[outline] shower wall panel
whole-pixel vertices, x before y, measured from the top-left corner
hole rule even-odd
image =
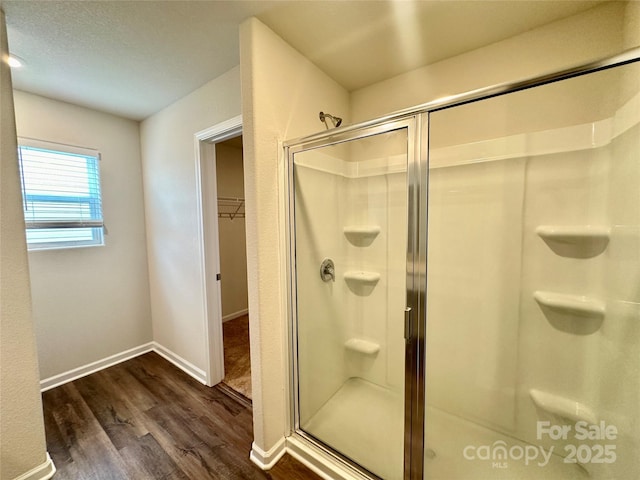
[[[600,318],[582,316],[555,309],[540,301],[541,295],[555,294],[602,300],[604,286],[603,275],[606,256],[583,245],[562,243],[539,234],[541,228],[600,228],[606,226],[607,188],[610,156],[606,147],[588,149],[583,141],[573,146],[569,141],[566,148],[576,150],[543,155],[531,155],[528,160],[524,217],[523,248],[523,269],[520,325],[519,360],[518,437],[534,445],[553,446],[557,453],[563,452],[567,443],[576,443],[572,436],[561,442],[552,442],[548,436],[540,437],[537,428],[537,421],[547,421],[555,425],[569,422],[548,410],[553,406],[544,407],[535,397],[537,391],[556,402],[564,399],[594,408],[596,400],[602,391],[599,367],[593,360],[601,340],[598,330],[602,323]],[[571,425],[581,420],[590,421],[589,414],[585,412],[570,419]]]
[[[441,133],[430,149],[427,352],[426,478],[447,479],[503,478],[502,473],[524,478],[637,478],[640,472],[637,462],[640,450],[640,228],[640,71],[632,64],[625,72],[611,71],[571,81],[584,83],[574,90],[585,99],[582,108],[562,110],[561,98],[572,89],[566,84],[548,85],[544,94],[533,90],[512,95],[530,96],[510,101],[511,95],[433,114],[431,136]],[[460,454],[465,448],[499,444],[554,448],[548,464],[471,460]],[[580,439],[575,436],[578,421],[617,429],[614,439]],[[538,431],[540,421],[555,425],[566,425],[571,428],[565,439],[554,440]],[[469,110],[477,122],[483,112],[499,121],[473,130],[473,122],[457,119]],[[600,446],[613,445],[613,461],[592,461]],[[583,449],[579,465],[566,458],[573,447]],[[549,130],[542,128],[546,117],[551,117]],[[498,135],[506,123],[509,136]]]
[[[407,169],[409,142],[408,128],[404,125],[400,128],[335,145],[295,153],[293,163],[295,195],[295,236],[294,251],[296,265],[298,406],[300,429],[382,478],[400,480],[403,476],[404,381],[405,373],[404,309],[407,301]],[[326,258],[333,261],[333,278],[321,278],[321,265]],[[379,442],[368,444],[371,438],[380,438]]]
[[[295,168],[296,214],[296,265],[298,278],[309,279],[298,283],[298,312],[304,312],[304,319],[298,323],[298,368],[306,374],[300,376],[301,425],[305,424],[331,397],[348,378],[356,377],[402,393],[403,378],[396,373],[404,370],[403,316],[405,293],[405,262],[407,245],[406,222],[406,156],[395,156],[391,162],[385,157],[351,162],[349,152],[343,148],[341,158],[321,152],[305,152],[305,158],[297,162]],[[362,283],[344,278],[348,272],[383,272],[375,284]],[[319,277],[320,265],[325,258],[331,258],[335,265],[335,282],[322,282]],[[361,239],[348,232],[354,226],[375,228],[379,230],[373,239]],[[367,353],[348,346],[361,341],[369,342],[380,349],[374,353]]]
[[[397,373],[404,370],[403,312],[405,303],[405,283],[406,235],[406,174],[379,172],[366,177],[360,176],[349,179],[348,188],[351,193],[351,201],[347,203],[346,209],[350,225],[369,225],[379,227],[380,231],[371,244],[365,247],[353,243],[344,236],[351,269],[384,273],[374,287],[357,285],[347,282],[347,286],[353,294],[350,305],[349,337],[366,339],[380,346],[379,352],[375,355],[364,355],[355,351],[347,351],[347,360],[350,376],[361,378],[381,386],[392,388],[401,393],[404,378]]]
[[[305,424],[331,397],[348,378],[344,360],[344,345],[347,329],[347,320],[342,306],[346,299],[342,282],[322,282],[319,277],[320,265],[325,258],[333,258],[337,265],[337,275],[341,272],[340,261],[344,255],[340,232],[344,216],[344,196],[347,179],[339,175],[300,165],[296,169],[295,181],[296,207],[296,238],[301,247],[296,250],[296,265],[298,278],[309,279],[298,283],[298,311],[304,311],[305,321],[298,324],[298,367],[304,374],[299,377],[301,424]],[[320,156],[318,160],[321,164],[327,156],[311,151],[310,155]],[[308,163],[312,164],[315,159],[310,158]]]
[[[358,326],[352,333],[357,336],[362,335],[380,345],[380,351],[375,357],[351,356],[352,375],[392,390],[399,395],[403,394],[404,378],[399,372],[404,372],[404,329],[403,313],[406,302],[407,209],[407,138],[403,135],[386,135],[372,137],[349,144],[350,178],[349,186],[358,201],[349,203],[348,211],[355,225],[368,225],[380,228],[380,232],[366,249],[348,240],[347,246],[353,258],[361,258],[363,268],[383,272],[378,284],[371,292],[370,302],[363,298],[359,301],[354,296],[354,307],[358,310],[353,317]]]
[[[595,407],[619,429],[618,461],[602,474],[601,478],[626,475],[633,477],[640,477],[640,455],[640,372],[638,366],[640,362],[640,112],[640,94],[637,94],[633,111],[635,115],[635,125],[615,138],[609,147],[611,162],[608,184],[607,212],[611,229],[610,241],[607,251],[604,276],[604,297],[607,307],[607,316],[616,320],[602,326],[602,340],[592,358],[592,364],[596,370],[602,386]],[[637,92],[640,72],[636,78]]]
[[[640,198],[638,194],[640,163],[640,127],[636,124],[623,133],[615,130],[616,116],[606,121],[592,124],[592,131],[606,129],[599,137],[606,139],[603,146],[589,148],[583,143],[575,145],[575,151],[531,157],[528,164],[525,224],[522,305],[520,347],[521,352],[519,410],[520,435],[533,444],[542,444],[564,454],[577,440],[572,436],[560,441],[538,438],[536,423],[539,419],[554,424],[564,423],[568,420],[532,402],[532,390],[552,393],[551,399],[569,399],[582,405],[570,419],[572,423],[582,420],[600,422],[614,426],[619,431],[615,440],[616,461],[609,463],[585,462],[583,467],[594,478],[622,478],[640,473],[635,462],[640,451],[638,415],[640,411],[640,376],[637,368],[640,344],[639,264],[640,244]],[[597,300],[603,304],[604,315],[590,318],[556,312],[536,302],[531,294],[541,290],[564,293]],[[541,225],[567,225],[578,227],[601,228],[608,233],[606,243],[561,245],[552,241],[545,242],[535,231]]]
[[[406,155],[389,156],[370,158],[371,152],[341,150],[340,156],[330,156],[323,152],[305,152],[305,158],[296,162],[296,242],[304,247],[296,249],[297,270],[298,278],[311,278],[310,282],[298,282],[298,312],[305,312],[305,319],[298,325],[300,371],[315,371],[316,375],[300,380],[301,398],[305,399],[301,411],[315,412],[332,396],[347,378],[356,377],[402,393],[404,378],[396,373],[404,371],[403,313],[405,302],[406,253],[407,247],[406,218]],[[319,280],[319,266],[324,258],[331,258],[335,264],[335,282],[324,283]],[[344,278],[346,272],[383,272],[375,284],[365,284]],[[366,353],[347,346],[349,340],[369,342],[380,349],[374,353]],[[378,230],[374,238],[360,238],[348,231],[355,227],[373,228]]]
[[[520,284],[521,234],[524,178],[524,159],[513,161],[500,161],[460,166],[444,166],[430,170],[429,211],[429,253],[427,262],[429,271],[427,315],[427,337],[438,339],[427,346],[428,403],[450,413],[509,431],[514,430],[518,354],[517,349]],[[436,156],[432,164],[437,165],[439,160]]]

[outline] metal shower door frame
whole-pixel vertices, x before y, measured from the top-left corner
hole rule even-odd
[[[297,285],[295,222],[295,184],[293,164],[295,154],[395,131],[407,129],[407,232],[406,275],[406,317],[405,333],[409,334],[405,342],[405,367],[404,480],[421,480],[423,475],[424,403],[424,329],[425,325],[424,318],[426,295],[426,194],[428,167],[426,154],[428,150],[422,139],[427,139],[427,114],[413,113],[340,132],[328,131],[316,138],[296,140],[284,143],[285,163],[288,193],[287,211],[288,227],[288,339],[290,390],[290,434],[318,451],[325,453],[357,478],[368,479],[378,478],[337,451],[301,430],[299,420],[297,320]]]
[[[296,318],[295,291],[295,234],[292,228],[294,219],[292,160],[295,153],[388,131],[388,126],[413,119],[413,154],[408,167],[407,177],[412,175],[408,193],[409,219],[408,242],[413,248],[407,258],[407,279],[411,278],[411,288],[407,287],[407,306],[412,309],[410,319],[414,329],[407,349],[416,360],[405,371],[405,480],[423,480],[424,458],[425,361],[426,304],[428,215],[428,166],[429,118],[431,113],[466,104],[545,85],[633,63],[640,62],[640,46],[610,57],[518,81],[494,85],[436,100],[392,113],[383,117],[285,142],[286,170],[289,199],[287,216],[289,232],[288,285],[289,293],[289,341],[291,392],[292,417],[291,422],[291,436],[299,436],[305,441],[318,444],[317,452],[321,454],[326,447],[300,431],[297,419],[297,353],[295,323]],[[356,467],[347,459],[334,452],[334,457],[357,478],[367,479],[376,478]]]

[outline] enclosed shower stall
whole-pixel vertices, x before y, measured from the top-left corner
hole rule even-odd
[[[290,285],[291,438],[344,470],[344,478],[469,480],[476,479],[640,479],[640,159],[640,60],[637,49],[609,60],[512,85],[497,87],[438,101],[372,121],[288,142]]]

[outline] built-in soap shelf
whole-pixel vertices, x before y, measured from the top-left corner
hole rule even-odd
[[[592,409],[582,403],[554,394],[535,389],[531,389],[529,392],[531,398],[535,406],[544,413],[549,414],[566,423],[568,421],[574,424],[581,420],[591,425],[597,424],[598,420],[596,415]]]
[[[582,243],[586,241],[601,240],[608,240],[611,230],[607,227],[589,225],[577,226],[568,226],[542,225],[536,228],[536,232],[540,237],[553,240],[558,242],[575,244]]]
[[[365,237],[373,237],[377,236],[380,232],[380,226],[374,225],[365,225],[363,226],[347,226],[343,228],[345,235],[351,235]]]
[[[362,354],[369,355],[374,355],[378,353],[380,349],[380,344],[367,340],[359,338],[351,338],[345,342],[344,346],[348,350]]]
[[[345,236],[349,241],[351,243],[356,246],[369,246],[378,235],[382,229],[377,225],[352,225],[350,226],[344,226],[343,231]]]
[[[366,271],[346,271],[344,274],[344,279],[358,284],[367,285],[376,285],[380,278],[380,274],[376,272]]]
[[[573,295],[542,291],[535,291],[533,297],[539,305],[560,313],[577,316],[601,319],[604,317],[606,308],[605,303],[597,299],[585,296]]]
[[[563,225],[541,225],[536,228],[536,232],[555,253],[561,256],[580,258],[587,258],[599,255],[605,250],[609,242],[610,234],[610,228],[605,226],[587,225],[561,226]]]

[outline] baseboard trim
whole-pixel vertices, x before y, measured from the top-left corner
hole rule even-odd
[[[250,456],[250,460],[260,468],[263,470],[270,470],[282,457],[286,452],[286,444],[285,439],[283,436],[272,448],[265,452],[253,442]]]
[[[161,356],[189,375],[196,380],[205,385],[207,384],[205,371],[197,367],[157,342],[152,342],[154,351]]]
[[[154,350],[154,341],[146,344],[136,347],[88,364],[42,380],[40,382],[41,391],[43,392],[62,385],[123,362]]]
[[[55,466],[48,452],[46,452],[46,461],[40,465],[17,477],[13,480],[47,480],[53,477],[56,472]]]
[[[230,314],[228,314],[222,317],[222,321],[223,323],[243,316],[248,314],[248,309],[244,309]]]
[[[41,393],[94,373],[126,361],[149,352],[154,351],[155,352],[199,382],[206,385],[206,373],[202,370],[165,347],[156,342],[150,342],[145,344],[85,365],[57,375],[41,380],[40,383]]]

